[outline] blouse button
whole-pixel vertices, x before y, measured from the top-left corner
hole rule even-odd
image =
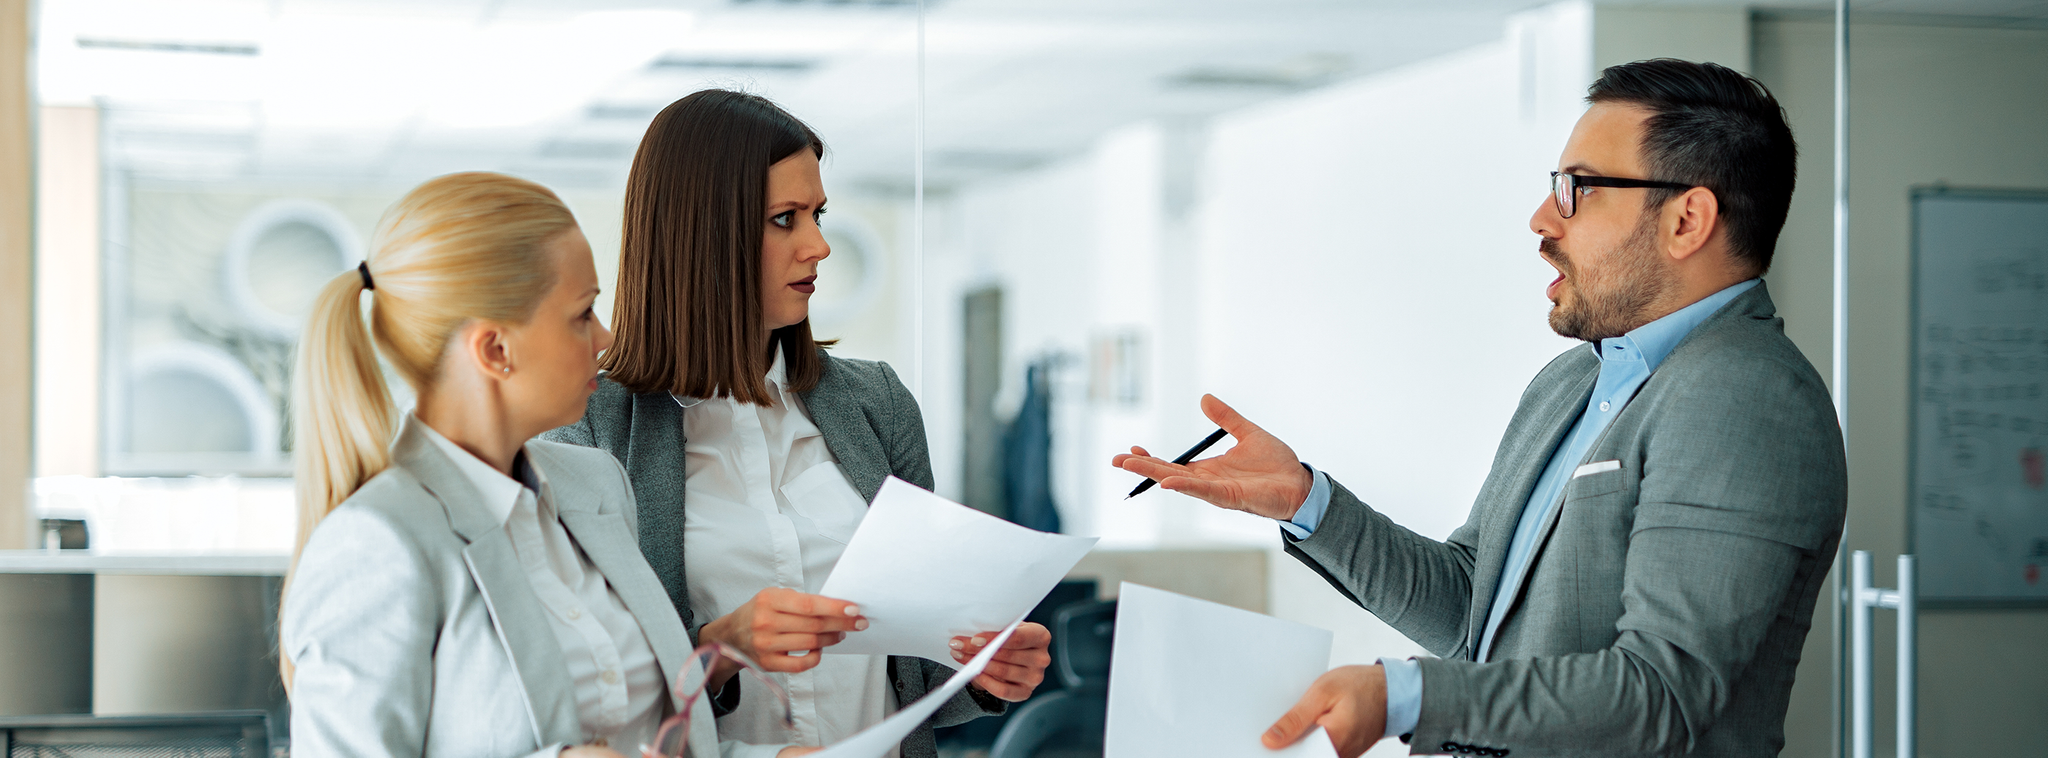
[[[1606,412],[1610,409],[1611,403],[1607,401],[1602,401],[1599,406],[1600,412]]]
[[[619,680],[619,676],[617,671],[612,669],[607,669],[601,673],[601,679],[607,684],[617,684]]]
[[[567,614],[567,618],[572,621],[581,619],[582,614],[580,610],[572,608]]]

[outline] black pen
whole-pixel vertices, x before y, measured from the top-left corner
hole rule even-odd
[[[1171,462],[1177,465],[1185,465],[1191,461],[1197,456],[1224,438],[1227,434],[1225,430],[1220,428],[1200,442],[1176,458]],[[1126,500],[1146,491],[1158,483],[1156,480],[1148,478],[1127,495]]]

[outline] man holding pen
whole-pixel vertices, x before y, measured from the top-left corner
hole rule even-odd
[[[1608,68],[1599,78],[1532,221],[1542,257],[1560,272],[1548,289],[1553,330],[1589,343],[1564,352],[1534,378],[1523,395],[1467,523],[1441,543],[1396,525],[1217,398],[1204,397],[1202,410],[1238,442],[1222,456],[1178,466],[1136,448],[1113,463],[1215,505],[1277,519],[1288,550],[1346,595],[1439,656],[1339,668],[1324,675],[1264,737],[1268,747],[1285,746],[1321,724],[1348,758],[1390,735],[1409,741],[1414,752],[1490,756],[1776,755],[1801,646],[1838,540],[1846,506],[1846,473],[1839,427],[1821,378],[1787,338],[1763,281],[1792,196],[1796,147],[1778,103],[1760,83],[1721,66],[1657,59]]]

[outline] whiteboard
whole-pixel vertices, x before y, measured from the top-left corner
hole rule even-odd
[[[1911,551],[1919,556],[1919,594],[1934,605],[2048,605],[2048,192],[1990,191],[1939,188],[1913,192],[1913,380],[1910,485]]]

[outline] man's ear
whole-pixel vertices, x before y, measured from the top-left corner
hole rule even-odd
[[[1710,245],[1720,232],[1718,200],[1712,191],[1704,187],[1694,187],[1666,203],[1664,228],[1671,231],[1665,241],[1666,252],[1673,260],[1684,261]]]

